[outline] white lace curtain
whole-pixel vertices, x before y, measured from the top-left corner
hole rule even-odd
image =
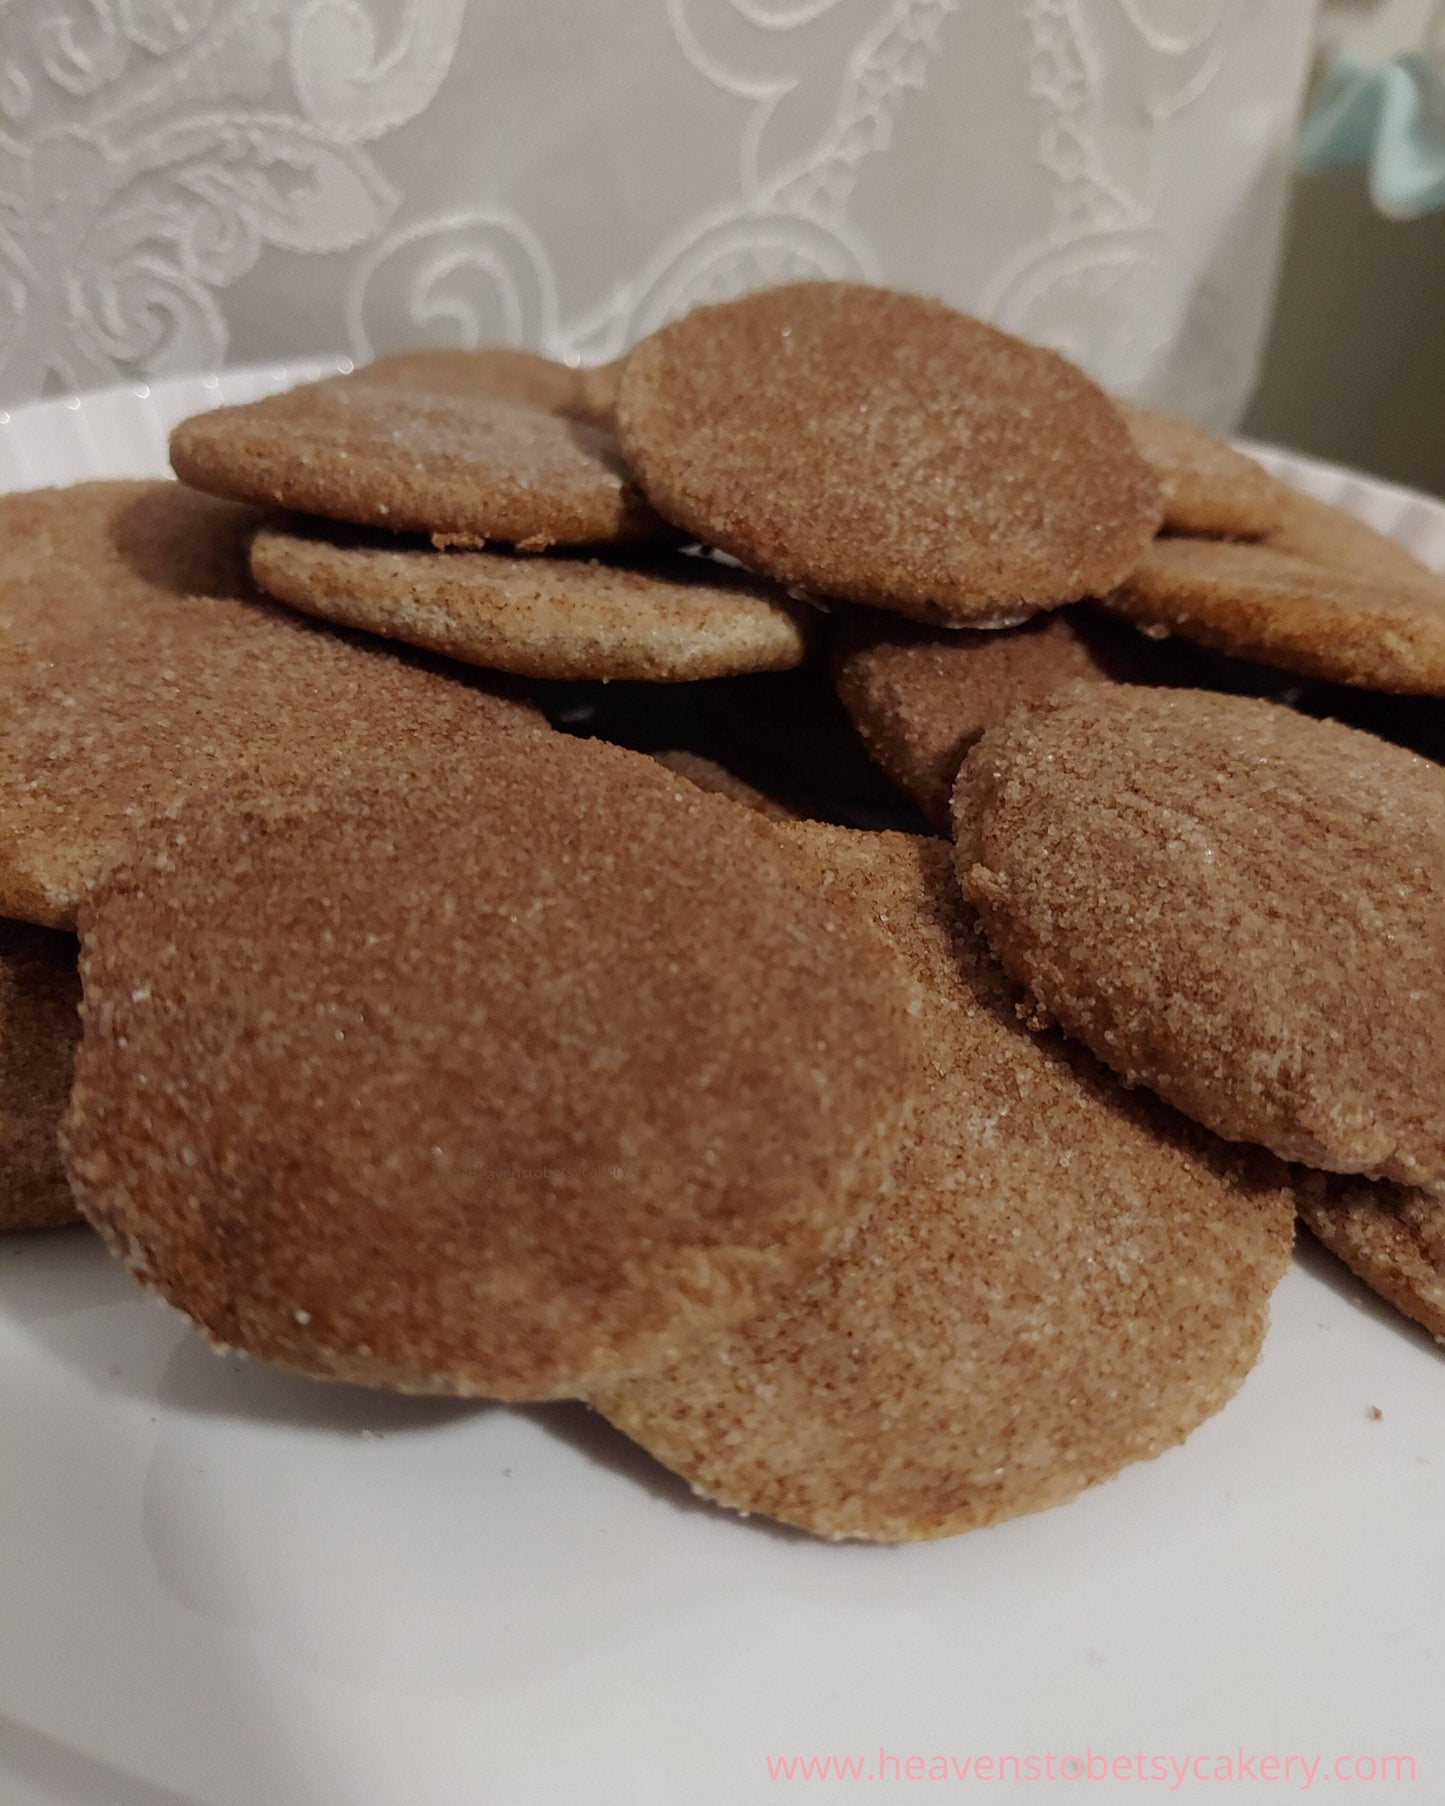
[[[1310,46],[1311,0],[725,0],[0,0],[0,404],[131,378],[333,350],[357,357],[412,343],[518,342],[586,361],[605,358],[691,302],[794,275],[858,275],[934,292],[1076,354],[1106,383],[1223,424],[1247,397],[1271,285],[1289,150]]]

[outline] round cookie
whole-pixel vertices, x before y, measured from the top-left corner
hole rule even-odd
[[[1258,1354],[1270,1293],[1289,1261],[1293,1198],[1274,1162],[1221,1145],[1145,1095],[1124,1093],[1085,1053],[1025,1029],[955,887],[946,843],[809,826],[780,831],[815,860],[828,887],[863,901],[919,989],[920,1026],[932,1051],[930,1083],[892,1189],[848,1249],[726,1336],[697,1344],[665,1369],[593,1391],[593,1402],[614,1423],[710,1498],[827,1536],[894,1541],[947,1535],[1060,1502],[1126,1464],[1169,1448],[1228,1399]]]
[[[1301,1218],[1322,1243],[1380,1296],[1445,1343],[1445,1198],[1435,1189],[1343,1181],[1310,1174],[1299,1186],[1298,1207]]]
[[[1108,607],[1148,633],[1177,633],[1212,648],[1311,677],[1400,693],[1445,694],[1445,582],[1406,584],[1327,567],[1267,545],[1182,538],[1160,538],[1148,549],[1129,578],[1105,600]]]
[[[958,870],[996,954],[1042,1009],[1131,1083],[1142,1083],[1228,1139],[1258,1141],[1285,1158],[1328,1169],[1420,1184],[1445,1173],[1445,771],[1373,737],[1254,699],[1135,687],[1087,685],[1060,694],[986,732],[964,762],[955,796]]]
[[[1068,361],[931,301],[848,283],[801,283],[696,310],[635,346],[622,371],[617,408],[619,437],[647,496],[668,521],[791,587],[862,602],[944,625],[999,625],[1116,585],[1132,567],[1162,519],[1160,491],[1108,397]]]
[[[587,419],[585,399],[569,371],[568,400],[548,405],[543,398],[562,379],[509,352],[505,371],[471,365],[471,380],[457,379],[456,361],[505,355],[431,352],[387,360],[392,368],[367,368],[250,403],[213,410],[180,423],[170,438],[171,463],[182,481],[221,496],[367,526],[429,534],[439,543],[478,546],[498,540],[532,552],[556,545],[619,543],[652,537],[659,525],[632,482],[611,435]]]
[[[78,899],[125,847],[145,816],[167,812],[188,796],[345,771],[358,760],[406,763],[437,744],[464,749],[506,727],[541,725],[537,713],[486,688],[322,628],[255,598],[246,573],[246,543],[255,517],[248,511],[167,483],[113,482],[0,497],[0,631],[10,640],[4,658],[5,708],[0,713],[0,912],[55,927],[73,927]]]
[[[1110,634],[1075,610],[1041,616],[1014,629],[1001,631],[933,630],[862,610],[842,617],[832,650],[833,679],[840,698],[869,753],[940,831],[950,833],[952,787],[966,751],[984,729],[1014,708],[1076,681],[1122,681],[1148,663],[1148,648],[1131,660],[1130,636],[1123,629]]]
[[[377,383],[401,389],[503,399],[562,415],[582,416],[586,411],[579,371],[528,350],[509,348],[486,348],[477,350],[425,349],[385,355],[349,373],[350,384]]]
[[[1078,681],[1173,685],[1246,694],[1281,694],[1287,689],[1285,675],[1177,640],[1159,643],[1089,610],[1069,608],[1035,618],[1016,628],[984,632],[931,629],[868,611],[851,611],[842,618],[833,644],[833,674],[837,692],[869,753],[940,831],[951,834],[951,793],[962,759],[980,733],[1015,709]]]
[[[707,792],[722,796],[774,822],[791,822],[800,819],[794,811],[743,780],[721,765],[703,755],[683,749],[661,751],[650,755],[661,765]]]
[[[1387,586],[1402,584],[1445,587],[1445,578],[1413,555],[1404,545],[1343,508],[1327,503],[1284,483],[1278,483],[1281,522],[1268,536],[1267,543],[1277,550],[1303,557],[1338,571],[1352,572]]]
[[[251,572],[261,588],[279,600],[333,622],[411,643],[466,662],[537,678],[678,682],[750,671],[785,669],[800,662],[805,652],[804,606],[790,602],[770,586],[711,560],[679,554],[635,569],[586,559],[479,552],[445,552],[385,535],[347,535],[306,520],[285,520],[258,528],[251,549]]]
[[[72,937],[12,921],[0,921],[0,1231],[53,1226],[73,1221],[78,1216],[66,1179],[57,1140],[70,1089],[75,1048],[80,1038],[80,988],[75,943]]]
[[[382,771],[299,801],[225,810],[195,804],[104,883],[82,918],[85,1030],[67,1130],[70,1175],[82,1207],[137,1276],[191,1315],[212,1339],[309,1374],[411,1391],[549,1398],[666,1357],[692,1337],[749,1313],[763,1294],[839,1245],[877,1198],[905,1122],[918,1057],[906,992],[863,917],[828,899],[767,824],[632,753],[559,735],[509,734],[407,779]]]
[[[426,349],[385,355],[351,373],[355,380],[412,388],[417,386],[503,398],[535,407],[612,432],[622,359],[606,365],[575,368],[527,350],[500,347],[471,350]]]
[[[1164,530],[1177,533],[1226,536],[1243,539],[1260,539],[1282,524],[1285,508],[1280,485],[1261,465],[1229,444],[1191,422],[1116,397],[1115,404],[1125,419],[1137,451],[1154,473],[1164,494]]]

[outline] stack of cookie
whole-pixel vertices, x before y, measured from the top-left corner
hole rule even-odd
[[[1298,1211],[1380,1291],[1443,1337],[1445,1328],[1445,806],[1441,767],[1334,719],[1351,694],[1445,694],[1445,581],[1194,428],[1114,403],[1067,361],[929,302],[853,285],[814,283],[695,311],[603,371],[574,372],[519,352],[415,353],[178,428],[175,485],[108,485],[8,499],[0,628],[12,705],[0,725],[0,910],[20,922],[0,946],[0,1069],[8,1221],[56,1221],[75,1202],[128,1267],[220,1343],[316,1376],[416,1392],[587,1401],[710,1498],[830,1536],[896,1540],[948,1534],[1050,1504],[1176,1442],[1228,1399],[1256,1358]],[[76,926],[85,1004],[60,1162],[54,1142],[76,1036]]]
[[[260,598],[246,572],[254,512],[168,483],[112,482],[0,497],[0,663],[6,705],[0,716],[0,918],[0,1203],[0,1229],[72,1220],[76,1211],[55,1144],[78,1030],[75,928],[80,905],[98,879],[125,855],[137,833],[194,797],[241,797],[382,759],[404,770],[428,748],[451,743],[460,752],[500,727],[541,723],[537,710],[475,673],[466,680],[364,641],[322,630]]]
[[[295,510],[300,518],[268,522],[256,535],[251,554],[255,579],[270,595],[329,621],[410,641],[452,658],[533,678],[678,681],[792,668],[804,657],[805,612],[774,587],[709,559],[681,556],[627,471],[613,435],[598,420],[598,382],[527,353],[407,354],[248,407],[223,409],[182,424],[172,439],[172,460],[183,481],[238,500]],[[447,548],[487,549],[485,556],[444,557]]]

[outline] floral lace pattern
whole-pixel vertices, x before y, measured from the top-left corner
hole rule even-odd
[[[568,359],[603,359],[690,304],[795,276],[861,276],[932,291],[1066,349],[1119,388],[1225,419],[1246,396],[1268,293],[1286,157],[1308,48],[1309,0],[1251,9],[1241,0],[1015,0],[987,8],[952,0],[591,0],[585,9],[410,0],[0,0],[0,402],[250,359],[344,350],[358,359],[398,344],[528,343]]]

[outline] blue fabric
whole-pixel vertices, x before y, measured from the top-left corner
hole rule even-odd
[[[1427,57],[1408,52],[1383,65],[1368,66],[1344,56],[1330,68],[1302,129],[1298,153],[1299,164],[1308,171],[1347,164],[1366,164],[1371,197],[1382,212],[1395,217],[1413,217],[1445,206],[1445,77]]]

